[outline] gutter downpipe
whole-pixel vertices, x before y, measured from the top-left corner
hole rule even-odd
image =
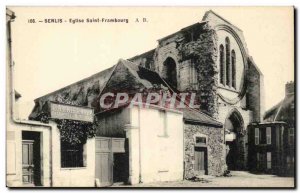
[[[52,146],[52,126],[48,124],[37,123],[30,121],[23,121],[15,118],[14,114],[15,114],[14,110],[15,106],[15,98],[14,79],[14,62],[12,62],[12,45],[11,28],[11,24],[14,20],[16,17],[13,12],[11,17],[7,22],[7,37],[9,37],[8,42],[8,47],[9,57],[7,58],[9,61],[9,73],[10,99],[10,118],[13,123],[20,124],[31,125],[36,126],[40,126],[49,127],[50,131],[50,147]],[[50,156],[49,160],[50,168],[50,186],[52,186],[52,152],[51,147],[50,149]],[[8,125],[6,120],[6,126]]]
[[[138,119],[139,129],[138,133],[139,131],[138,135],[139,133],[139,183],[143,183],[142,180],[142,173],[141,158],[141,119],[140,121],[141,117],[141,111],[139,106],[138,109],[138,114],[139,118]]]

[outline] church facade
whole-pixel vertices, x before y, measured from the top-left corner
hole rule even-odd
[[[87,176],[96,181],[96,185],[104,186],[109,185],[118,180],[133,184],[145,182],[189,179],[198,175],[211,175],[218,176],[223,175],[226,170],[248,170],[247,127],[251,122],[260,122],[264,111],[263,76],[251,57],[247,48],[243,33],[240,29],[212,11],[207,11],[201,21],[158,40],[157,48],[127,60],[121,60],[114,66],[85,79],[43,96],[35,99],[35,106],[28,119],[45,122],[45,116],[51,112],[50,104],[66,105],[92,109],[94,114],[95,138],[87,140],[87,144],[78,144],[72,147],[59,139],[59,129],[50,117],[50,124],[54,125],[56,136],[50,137],[53,143],[62,144],[53,152],[61,149],[65,152],[76,151],[76,159],[80,157],[81,163],[67,163],[75,155],[70,155],[69,159],[62,160],[63,154],[58,152],[62,156],[52,156],[57,167],[62,167],[66,164],[69,174],[79,172],[93,172]],[[154,104],[150,105],[152,110],[144,110],[136,104],[134,109],[128,110],[125,106],[107,111],[100,108],[100,99],[105,93],[125,90],[129,93],[145,92],[154,88],[175,93],[196,93],[196,99],[201,107],[173,110],[166,107],[158,107]],[[64,177],[61,177],[57,186],[69,186],[71,177],[68,177],[68,182],[64,183]],[[152,168],[146,167],[149,159],[156,160]],[[102,162],[107,157],[107,168],[101,168]],[[50,170],[61,172],[63,168],[51,168]],[[150,129],[159,129],[158,134],[152,133]],[[90,159],[87,169],[84,159]],[[83,184],[80,186],[94,186],[92,181],[87,185]],[[75,184],[79,185],[82,181],[74,179]],[[81,123],[76,123],[76,127],[80,127]],[[121,179],[113,178],[121,175]],[[55,179],[49,179],[55,184]],[[108,149],[104,149],[105,143]]]
[[[262,117],[264,112],[264,86],[263,75],[250,55],[246,43],[242,30],[232,24],[217,14],[212,11],[207,11],[200,23],[196,23],[166,37],[159,39],[157,48],[143,54],[134,57],[129,60],[159,73],[161,77],[165,78],[171,85],[181,91],[193,91],[197,93],[197,97],[201,104],[200,111],[204,112],[223,124],[223,130],[217,135],[222,135],[220,142],[225,145],[225,154],[223,155],[228,169],[233,170],[247,169],[247,137],[248,139],[246,128],[249,123],[262,121]],[[186,133],[195,132],[188,125],[185,129]],[[185,141],[191,140],[190,135],[186,135]],[[208,163],[215,158],[211,157]]]

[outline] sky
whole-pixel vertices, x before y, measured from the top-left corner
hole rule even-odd
[[[212,10],[242,30],[244,35],[249,53],[253,58],[255,62],[264,75],[265,97],[266,111],[284,98],[284,87],[286,82],[294,80],[294,19],[292,7],[150,7],[146,8],[132,7],[30,7],[9,7],[17,17],[12,24],[12,42],[13,60],[15,64],[15,88],[22,96],[19,106],[21,118],[26,119],[34,106],[33,100],[36,98],[80,80],[112,66],[121,58],[126,59],[157,47],[157,40],[190,25],[200,21],[207,10]],[[69,19],[85,19],[88,18],[109,18],[129,19],[129,23],[69,23]],[[66,23],[53,23],[37,22],[46,19],[62,19]],[[29,23],[30,19],[34,19],[37,23]],[[144,17],[148,22],[141,22]],[[135,22],[137,17],[140,22]]]

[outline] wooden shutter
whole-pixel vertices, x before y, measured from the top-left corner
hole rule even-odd
[[[258,145],[259,143],[259,128],[255,128],[255,145]]]
[[[272,161],[272,159],[271,152],[267,152],[267,169],[271,169]]]
[[[266,129],[267,143],[267,144],[271,144],[271,127],[267,127]]]
[[[289,139],[289,144],[292,145],[294,145],[294,128],[289,128],[288,132],[289,130],[289,138],[288,141]]]

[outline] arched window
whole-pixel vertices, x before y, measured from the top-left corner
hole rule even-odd
[[[227,36],[225,40],[226,58],[226,85],[231,86],[231,65],[230,58],[231,60],[230,55],[230,41],[228,37]]]
[[[219,57],[220,61],[219,59],[220,65],[219,64],[220,71],[219,69],[220,73],[220,83],[224,85],[225,85],[225,62],[224,51],[224,47],[221,43],[219,50],[219,55],[220,59]]]
[[[165,78],[170,85],[176,88],[177,86],[177,77],[176,62],[171,58],[169,57],[164,61],[163,66],[163,78]]]
[[[232,76],[232,87],[236,89],[236,55],[234,50],[232,50],[231,53],[231,60]]]

